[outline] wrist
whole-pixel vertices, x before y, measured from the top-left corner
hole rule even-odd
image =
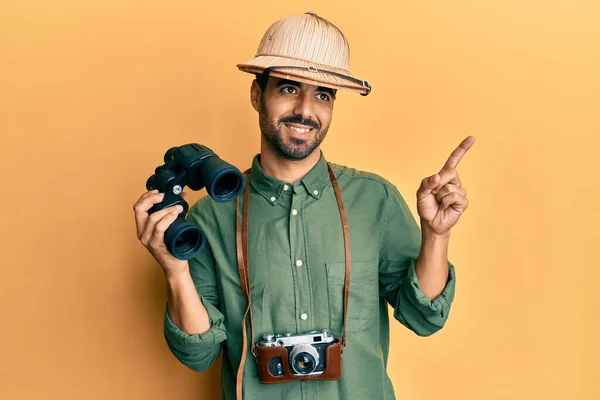
[[[176,268],[170,267],[172,268],[164,268],[165,279],[169,285],[175,285],[191,277],[189,269],[189,265],[185,261],[185,265]]]
[[[422,238],[423,242],[434,243],[439,243],[441,244],[449,242],[451,231],[449,230],[445,232],[441,233],[436,232],[429,227],[428,224],[421,220],[421,224],[422,230],[421,228]]]

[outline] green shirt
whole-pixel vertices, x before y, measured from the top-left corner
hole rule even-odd
[[[444,327],[454,297],[455,279],[454,266],[449,262],[449,279],[443,292],[431,302],[420,290],[414,267],[421,242],[420,229],[401,195],[393,185],[377,175],[333,164],[348,217],[352,256],[349,306],[347,320],[347,345],[342,355],[342,378],[335,381],[300,381],[274,384],[260,384],[255,360],[249,348],[243,376],[244,399],[260,400],[271,399],[395,399],[394,391],[386,370],[389,345],[388,303],[394,310],[394,318],[421,337],[430,335]],[[266,175],[260,165],[260,154],[252,162],[248,236],[248,256],[255,343],[266,333],[297,333],[328,328],[341,339],[343,318],[344,246],[341,221],[325,158],[321,155],[321,159],[303,179],[295,183],[283,182]],[[246,306],[246,300],[241,288],[236,255],[235,225],[235,201],[219,204],[206,195],[189,210],[188,219],[198,224],[206,235],[207,245],[189,264],[193,281],[210,318],[211,329],[204,334],[188,335],[177,327],[165,311],[165,337],[171,351],[184,364],[197,372],[208,369],[223,350],[222,375],[222,395],[224,399],[235,399],[236,374],[240,360],[242,343],[241,323]]]

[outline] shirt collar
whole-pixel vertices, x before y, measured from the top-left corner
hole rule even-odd
[[[251,170],[249,176],[252,187],[268,201],[272,204],[276,204],[281,197],[286,194],[298,193],[305,191],[315,199],[319,199],[321,195],[324,184],[328,176],[328,168],[326,160],[321,150],[320,158],[316,165],[299,181],[294,183],[284,182],[270,176],[265,173],[260,164],[260,154],[256,155],[253,160]]]

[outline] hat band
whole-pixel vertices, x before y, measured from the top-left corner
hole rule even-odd
[[[320,62],[313,59],[308,59],[300,57],[283,54],[269,53],[259,53],[254,56],[257,57],[274,57],[295,60],[305,62],[313,64],[319,64],[323,65],[325,64],[331,67],[341,69],[347,69],[349,68],[325,62]]]
[[[301,66],[270,66],[272,67],[265,68],[262,73],[267,77],[273,70],[280,69],[296,69],[305,70],[309,72],[317,73],[320,72],[330,74],[352,82],[361,85],[366,91],[366,93],[359,93],[363,96],[367,96],[370,92],[371,88],[370,84],[367,81],[354,78],[346,75],[331,71],[324,70],[320,70],[312,66],[305,67]]]

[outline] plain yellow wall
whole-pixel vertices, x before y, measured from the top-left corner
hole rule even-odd
[[[422,178],[438,171],[452,150],[469,134],[478,139],[458,168],[472,204],[451,235],[450,259],[457,265],[458,282],[456,299],[446,328],[430,338],[419,338],[394,322],[389,370],[399,399],[600,399],[598,296],[600,289],[599,235],[600,109],[600,4],[596,1],[341,1],[274,2],[142,1],[20,1],[0,4],[1,259],[0,399],[218,399],[220,362],[202,375],[187,369],[170,354],[163,339],[162,320],[166,294],[161,270],[136,239],[132,206],[167,148],[190,142],[203,143],[240,168],[247,168],[259,147],[258,119],[249,102],[250,75],[237,71],[235,63],[251,59],[267,26],[285,15],[312,10],[336,23],[350,39],[353,72],[373,85],[370,97],[340,93],[324,151],[331,161],[379,173],[396,184],[416,213],[414,194]],[[192,192],[194,201],[205,192]]]

